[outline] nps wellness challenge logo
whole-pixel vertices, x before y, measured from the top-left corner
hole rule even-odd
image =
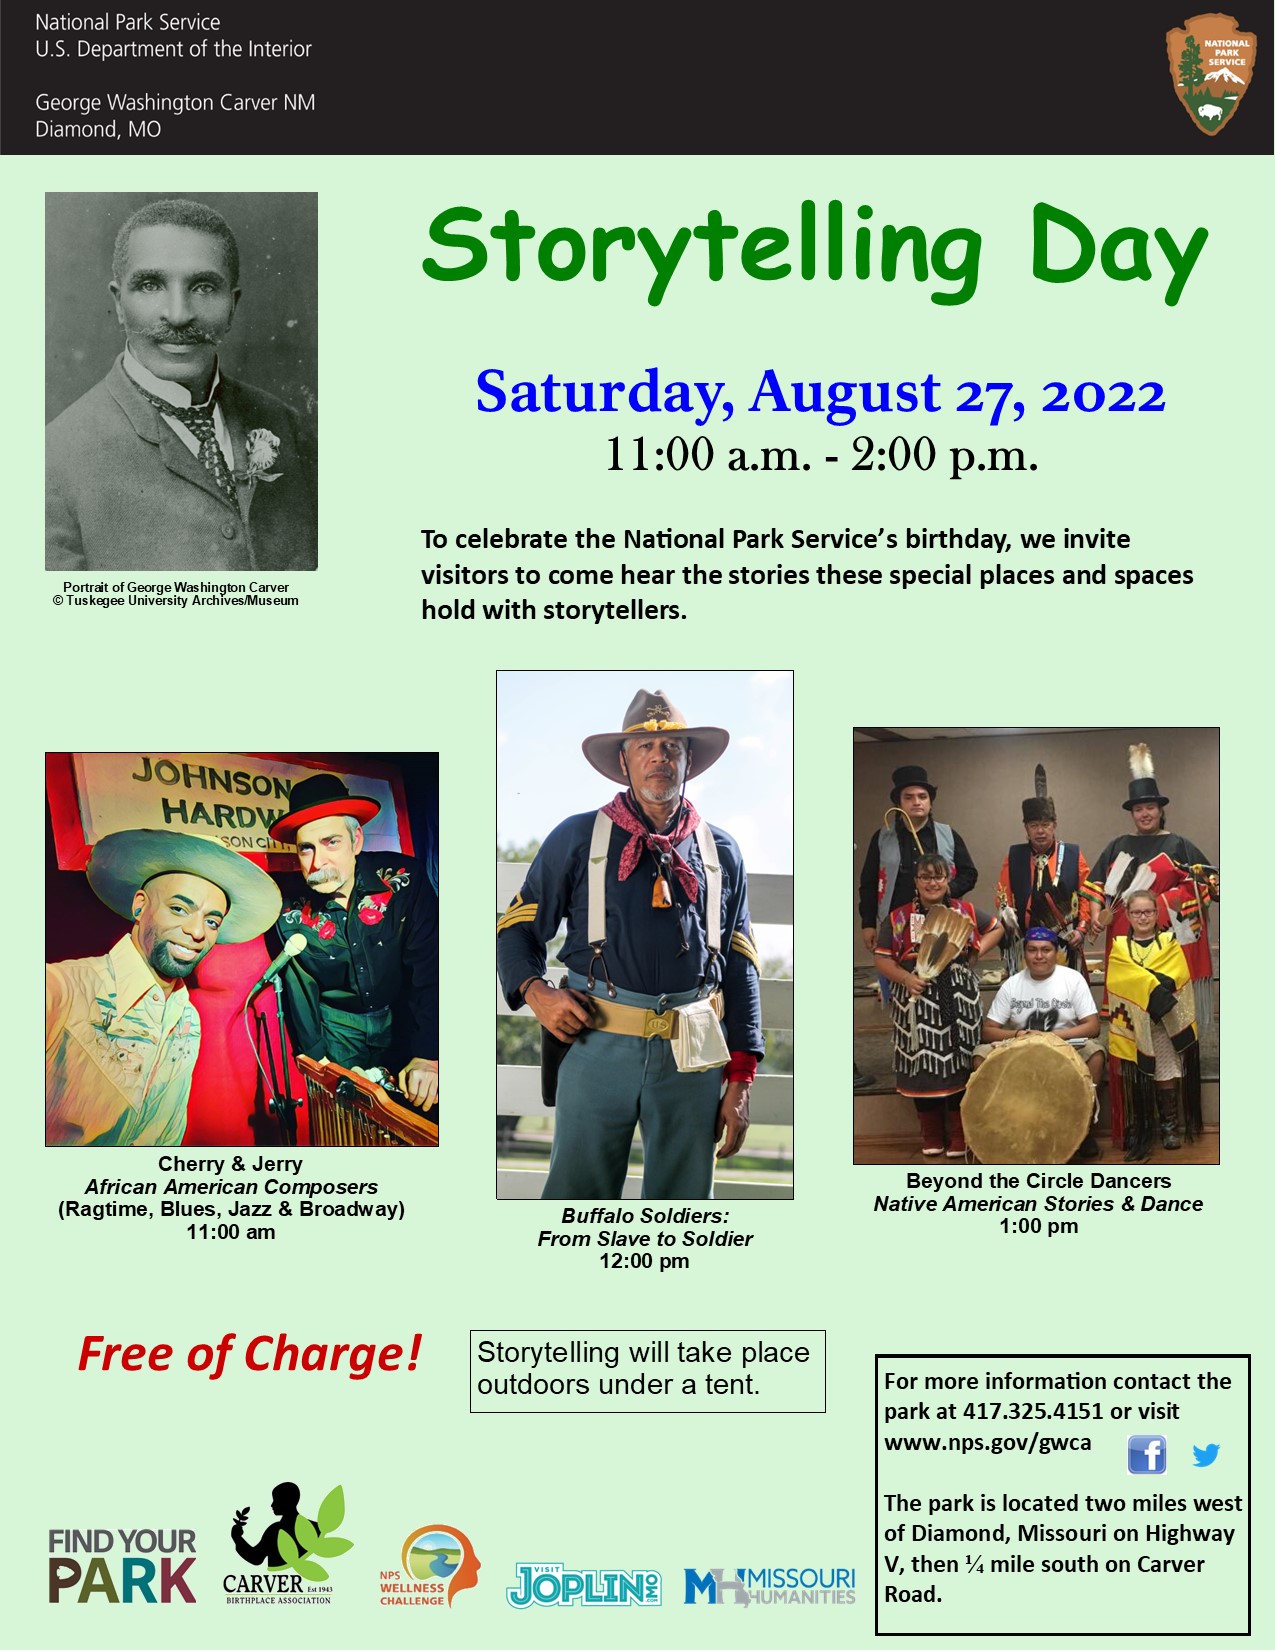
[[[1196,128],[1212,136],[1228,124],[1250,84],[1256,53],[1256,38],[1251,31],[1239,29],[1235,18],[1224,14],[1202,14],[1189,18],[1182,27],[1168,30],[1166,39],[1169,67],[1177,96]]]
[[[468,1537],[456,1527],[433,1524],[417,1528],[404,1541],[401,1556],[401,1571],[381,1570],[379,1587],[381,1604],[393,1606],[450,1606],[460,1592],[477,1586],[481,1564]]]

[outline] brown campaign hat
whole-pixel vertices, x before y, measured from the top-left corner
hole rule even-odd
[[[629,782],[619,763],[620,750],[626,740],[652,733],[668,733],[693,745],[690,775],[697,778],[721,757],[729,742],[729,733],[723,728],[712,726],[690,726],[682,710],[671,702],[662,689],[651,691],[639,690],[630,703],[619,731],[592,735],[582,742],[582,751],[590,765],[607,777],[623,785]]]

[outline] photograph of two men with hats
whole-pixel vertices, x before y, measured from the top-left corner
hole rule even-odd
[[[439,1091],[437,757],[419,753],[296,755],[92,752],[51,754],[46,760],[46,1144],[60,1146],[437,1145]]]

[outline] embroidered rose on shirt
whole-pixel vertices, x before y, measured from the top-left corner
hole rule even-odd
[[[307,901],[299,913],[301,922],[314,930],[317,937],[321,939],[330,939],[336,935],[336,923],[323,912],[314,913]]]
[[[356,912],[360,920],[367,925],[379,924],[386,916],[386,908],[391,897],[391,891],[366,895],[360,902]]]

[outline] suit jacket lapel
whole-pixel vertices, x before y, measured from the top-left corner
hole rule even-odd
[[[122,367],[122,357],[118,359],[108,379],[108,389],[129,419],[137,435],[157,446],[163,463],[172,474],[198,487],[219,501],[227,509],[234,510],[235,506],[204,467],[197,455],[189,450],[173,428],[136,388]],[[235,445],[235,469],[243,468],[245,461]],[[237,487],[241,496],[244,488]]]
[[[164,418],[155,410],[161,456],[166,467],[172,473],[200,488],[215,498],[228,509],[232,510],[236,507],[218,485],[196,454],[191,452]]]
[[[221,400],[222,412],[233,453],[233,470],[238,475],[245,474],[248,468],[247,445],[247,431],[239,412],[233,386],[229,385],[223,374]],[[255,488],[251,483],[235,481],[239,513],[244,523],[248,523]]]

